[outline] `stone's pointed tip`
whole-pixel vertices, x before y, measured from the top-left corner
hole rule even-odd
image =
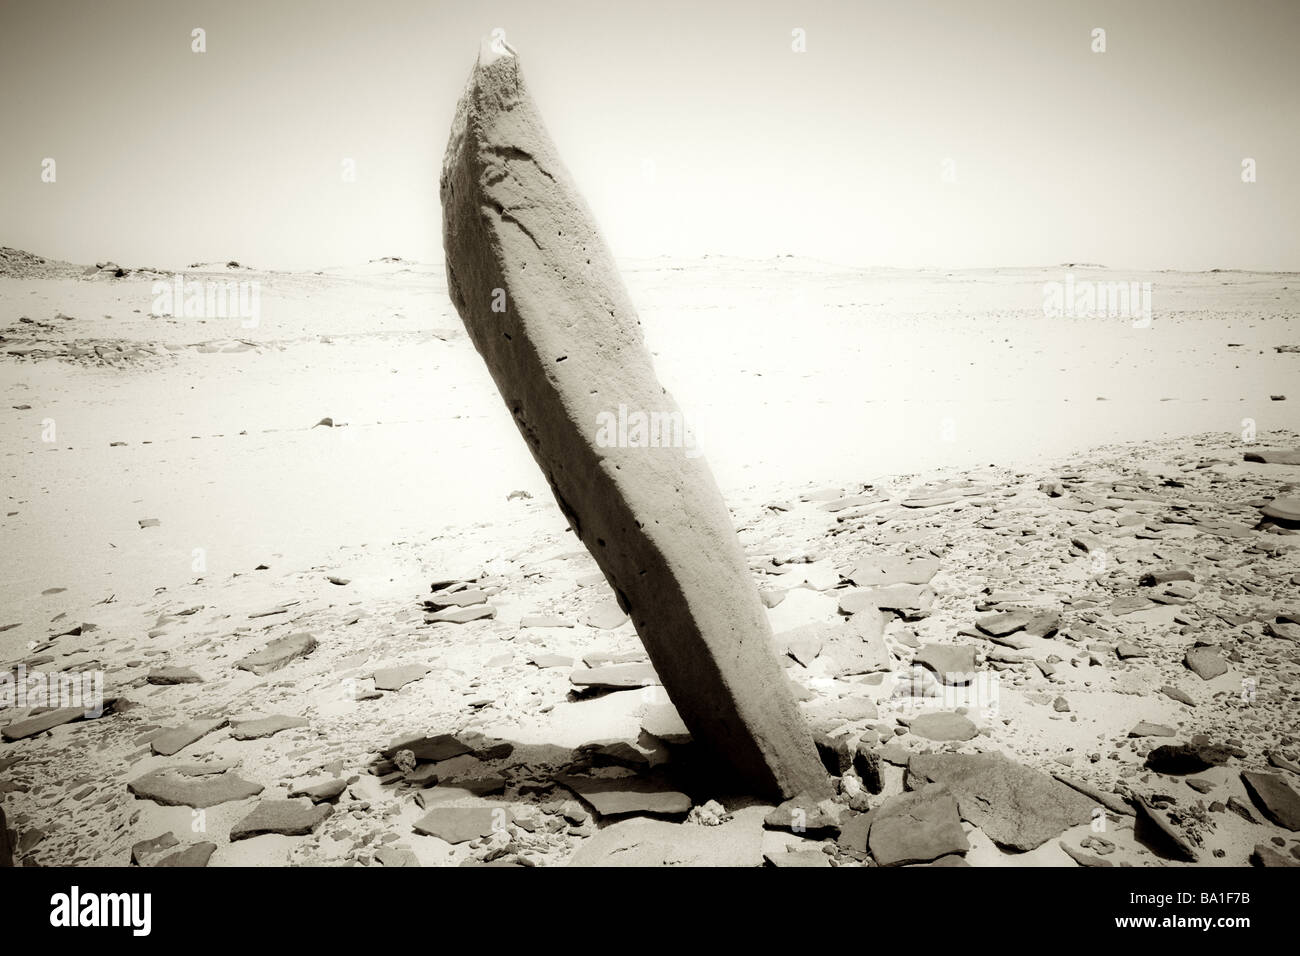
[[[505,40],[503,36],[488,35],[482,39],[478,59],[478,67],[487,67],[498,60],[506,58],[512,58],[516,56],[516,51]]]

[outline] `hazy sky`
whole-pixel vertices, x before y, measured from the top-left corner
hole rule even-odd
[[[1129,268],[1247,268],[1300,270],[1300,8],[1298,0],[1117,0],[1113,2],[884,0],[769,2],[382,0],[339,2],[131,0],[0,0],[0,243],[79,262],[111,258],[125,265],[179,266],[197,260],[230,259],[270,268],[318,268],[392,255],[440,260],[438,173],[454,107],[483,36],[500,26],[515,49],[554,139],[617,256],[796,253],[861,265],[954,267],[1094,262]],[[206,30],[206,53],[191,52],[193,28]],[[42,160],[56,160],[57,182],[41,182]],[[1242,183],[1242,159],[1257,163],[1257,183]],[[806,53],[791,50],[794,29],[806,30]],[[1090,49],[1098,26],[1106,31],[1106,53]],[[343,159],[355,161],[356,182],[343,182]]]

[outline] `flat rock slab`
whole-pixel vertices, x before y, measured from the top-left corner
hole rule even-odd
[[[559,616],[543,615],[526,615],[521,618],[520,626],[524,628],[571,628],[575,627],[575,622]]]
[[[444,591],[435,593],[433,597],[425,599],[426,603],[438,609],[453,607],[469,607],[486,603],[489,596],[485,590],[477,588],[469,588],[453,592]]]
[[[923,738],[936,741],[963,741],[973,739],[978,733],[978,728],[970,719],[960,714],[948,712],[917,715],[908,727],[912,733]]]
[[[385,758],[392,759],[400,750],[410,750],[417,761],[440,762],[471,752],[471,748],[455,736],[446,734],[430,736],[413,736],[396,738],[381,752]]]
[[[193,670],[185,667],[164,667],[151,670],[146,677],[147,683],[155,685],[172,685],[202,682],[202,677]]]
[[[936,559],[916,559],[888,556],[866,558],[858,562],[845,577],[858,586],[872,588],[899,584],[922,585],[928,584],[938,571],[940,562]]]
[[[1288,496],[1275,498],[1261,509],[1262,516],[1269,518],[1289,522],[1300,522],[1300,497]]]
[[[599,604],[583,617],[583,623],[595,628],[605,630],[611,630],[619,627],[628,622],[628,615],[613,601]]]
[[[736,811],[729,820],[715,826],[705,826],[643,818],[620,820],[602,828],[593,836],[581,842],[569,865],[576,867],[640,867],[644,866],[753,867],[762,865],[762,822],[767,807],[755,806]]]
[[[822,646],[819,656],[825,660],[828,675],[838,678],[892,669],[893,662],[884,640],[884,613],[875,608],[867,608],[853,616],[850,620],[831,625],[822,625]]]
[[[827,868],[831,866],[828,855],[820,849],[797,849],[789,846],[785,851],[773,851],[764,853],[764,860],[769,866],[785,868]]]
[[[1171,737],[1176,736],[1176,730],[1164,725],[1160,725],[1145,721],[1141,721],[1133,728],[1129,731],[1128,736],[1131,738],[1150,737],[1148,736]]]
[[[151,750],[159,756],[171,756],[210,733],[225,726],[227,722],[226,718],[214,718],[216,719],[192,721],[178,727],[165,730],[150,741]]]
[[[14,741],[32,737],[61,725],[87,718],[87,713],[85,707],[68,707],[56,709],[7,725],[0,733],[5,741]]]
[[[272,799],[262,801],[245,817],[232,827],[229,838],[233,842],[261,835],[271,834],[292,836],[310,834],[334,811],[330,804],[316,804],[309,800],[297,799],[282,800]]]
[[[509,812],[503,808],[483,807],[473,807],[465,808],[448,807],[432,809],[412,825],[419,834],[435,837],[451,844],[457,844],[489,836],[497,829],[503,830],[510,821]]]
[[[261,676],[281,669],[296,659],[309,655],[319,645],[314,636],[307,632],[300,632],[277,638],[270,642],[264,649],[237,662],[236,667]]]
[[[452,607],[423,615],[425,623],[447,623],[464,624],[479,620],[495,618],[496,614],[496,608],[488,603],[469,607]]]
[[[570,673],[570,681],[575,687],[615,689],[632,689],[661,684],[660,680],[653,666],[647,663],[638,663],[578,669]]]
[[[289,798],[306,797],[317,803],[332,801],[341,795],[346,788],[346,780],[342,777],[323,781],[297,784],[289,793]]]
[[[1201,646],[1189,649],[1186,653],[1184,662],[1186,667],[1194,672],[1203,680],[1211,680],[1228,672],[1228,664],[1216,647]]]
[[[1253,771],[1243,771],[1241,777],[1252,798],[1266,816],[1276,824],[1292,831],[1300,830],[1300,795],[1279,775]]]
[[[1199,855],[1195,849],[1165,811],[1151,804],[1145,799],[1137,799],[1136,806],[1135,837],[1159,855],[1184,862],[1195,863],[1199,861]]]
[[[188,806],[201,809],[232,801],[243,800],[260,794],[264,789],[263,785],[244,780],[229,769],[214,772],[212,768],[197,765],[161,768],[147,773],[129,783],[128,791],[142,799],[148,799],[165,806]]]
[[[992,613],[977,619],[975,623],[977,628],[987,634],[998,637],[1002,637],[1023,629],[1029,625],[1034,619],[1034,612],[1026,610],[1013,610]]]
[[[379,669],[374,672],[374,680],[376,689],[384,691],[396,691],[410,683],[420,680],[428,674],[430,668],[426,665],[413,664],[401,666]]]
[[[145,865],[155,868],[205,868],[217,847],[215,843],[207,842],[201,842],[188,845],[167,854],[162,855]]]
[[[309,721],[304,718],[281,715],[273,715],[265,717],[236,722],[231,721],[231,736],[238,740],[250,740],[268,737],[285,730],[308,726]]]
[[[843,592],[839,602],[839,610],[841,614],[852,615],[872,610],[892,610],[910,616],[928,612],[933,604],[934,592],[926,585],[898,584],[883,587],[858,589]]]
[[[772,648],[770,625],[725,502],[673,399],[657,379],[638,318],[611,255],[545,129],[512,50],[484,44],[455,113],[440,182],[448,294],[571,528],[594,559],[633,624],[696,742],[756,792],[786,794],[829,784]]]
[[[824,799],[819,799],[816,794],[802,793],[785,801],[768,812],[764,818],[764,826],[769,829],[784,830],[814,838],[839,835],[845,808]]]
[[[422,866],[417,855],[412,850],[383,847],[375,852],[375,859],[386,868],[395,867],[405,868]]]
[[[529,662],[540,669],[547,669],[561,667],[572,667],[574,661],[572,657],[556,654],[537,654],[529,657]]]
[[[570,789],[593,807],[600,817],[611,817],[639,814],[667,816],[682,816],[690,811],[693,802],[686,794],[669,788],[660,782],[639,777],[599,778],[574,775],[561,775],[556,778],[556,782]]]
[[[874,811],[867,842],[870,853],[882,867],[929,862],[948,855],[965,853],[970,847],[962,826],[957,802],[946,788],[937,784],[929,784],[916,791],[891,796]]]
[[[908,776],[922,782],[943,783],[956,798],[962,817],[978,827],[998,845],[1018,850],[1031,850],[1073,826],[1092,821],[1091,813],[1096,804],[1082,794],[1045,774],[1014,762],[998,752],[977,755],[951,754],[913,755],[908,763]]]
[[[1264,449],[1257,451],[1244,452],[1244,460],[1249,462],[1292,465],[1300,465],[1300,449],[1291,450],[1279,449]]]
[[[679,745],[689,743],[691,739],[689,730],[671,703],[646,706],[641,719],[641,730],[669,744]]]
[[[913,660],[914,664],[925,667],[937,675],[941,682],[950,686],[964,686],[972,681],[976,666],[976,649],[970,645],[926,644],[916,651]]]

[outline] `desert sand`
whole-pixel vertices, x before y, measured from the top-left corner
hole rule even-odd
[[[184,862],[402,865],[614,863],[857,864],[964,860],[971,865],[1245,865],[1250,859],[1296,862],[1297,708],[1297,558],[1291,523],[1266,517],[1270,499],[1294,496],[1300,466],[1246,461],[1251,452],[1296,448],[1298,276],[1254,273],[1126,273],[1089,266],[956,272],[861,270],[803,259],[620,261],[660,377],[684,408],[731,511],[799,704],[848,784],[835,806],[804,807],[805,829],[791,832],[791,813],[698,785],[684,736],[600,574],[568,528],[450,304],[442,266],[390,260],[291,275],[217,263],[183,269],[188,277],[258,282],[260,319],[151,317],[152,286],[171,271],[85,270],[10,254],[0,285],[0,416],[6,499],[0,569],[0,660],[32,670],[102,672],[108,711],[0,742],[0,788],[19,863],[129,865],[188,851]],[[1065,277],[1153,283],[1153,322],[1043,316],[1043,287]],[[892,697],[918,655],[996,679],[997,707],[903,706]],[[1051,811],[1005,806],[981,817],[974,771],[917,757],[1001,753],[1030,772]],[[879,615],[879,632],[845,652],[840,628],[880,606],[862,561],[889,556],[920,579]],[[929,799],[927,844],[861,819],[899,799]],[[191,808],[180,781],[227,788],[231,800]],[[469,622],[425,622],[461,596]],[[21,728],[40,708],[0,711],[0,729]],[[946,774],[956,810],[923,785]],[[246,660],[276,642],[278,670]],[[1051,773],[1092,791],[1077,805]],[[197,777],[152,773],[176,765],[204,767]],[[605,797],[579,776],[612,779]],[[1143,574],[1186,572],[1142,586]],[[1197,769],[1169,773],[1179,755]]]

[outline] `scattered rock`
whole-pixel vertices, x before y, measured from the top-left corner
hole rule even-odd
[[[908,779],[944,784],[957,800],[963,818],[977,826],[997,844],[1017,850],[1032,850],[1072,826],[1090,822],[1094,803],[1082,794],[1047,775],[1014,762],[997,752],[980,754],[932,754],[912,756],[908,763]]]
[[[262,801],[245,817],[232,827],[229,838],[233,842],[265,834],[276,834],[289,836],[304,835],[312,832],[334,811],[330,803],[318,804],[308,800],[294,799],[284,800],[272,799]]]
[[[1211,680],[1228,672],[1227,663],[1216,648],[1208,646],[1190,648],[1186,653],[1184,662],[1186,667],[1194,672],[1203,680]]]
[[[311,633],[300,632],[274,639],[263,650],[242,659],[235,665],[239,669],[249,671],[259,676],[282,669],[294,660],[309,655],[319,645]]]
[[[919,790],[890,797],[874,811],[868,837],[868,844],[871,854],[882,867],[929,862],[950,854],[964,854],[970,847],[961,824],[957,802],[947,788],[937,784],[928,784]]]
[[[572,775],[562,775],[556,778],[557,782],[573,791],[593,807],[600,817],[612,817],[633,814],[647,814],[665,816],[685,816],[690,810],[693,802],[686,794],[669,788],[659,781],[638,777],[601,778]]]
[[[1264,773],[1256,771],[1242,771],[1241,778],[1253,800],[1262,812],[1273,822],[1291,831],[1300,831],[1300,794],[1287,783],[1281,775]]]
[[[308,726],[309,721],[304,718],[292,717],[285,715],[273,715],[268,717],[239,721],[231,721],[231,736],[238,740],[250,740],[268,737],[285,730]]]
[[[918,736],[934,741],[962,741],[974,738],[978,733],[978,728],[968,717],[955,713],[947,712],[943,713],[923,713],[913,718],[909,730]]]
[[[263,786],[240,778],[231,770],[197,765],[160,768],[144,774],[128,784],[128,790],[137,797],[150,800],[165,806],[188,806],[201,809],[232,801],[242,800],[262,793]]]

